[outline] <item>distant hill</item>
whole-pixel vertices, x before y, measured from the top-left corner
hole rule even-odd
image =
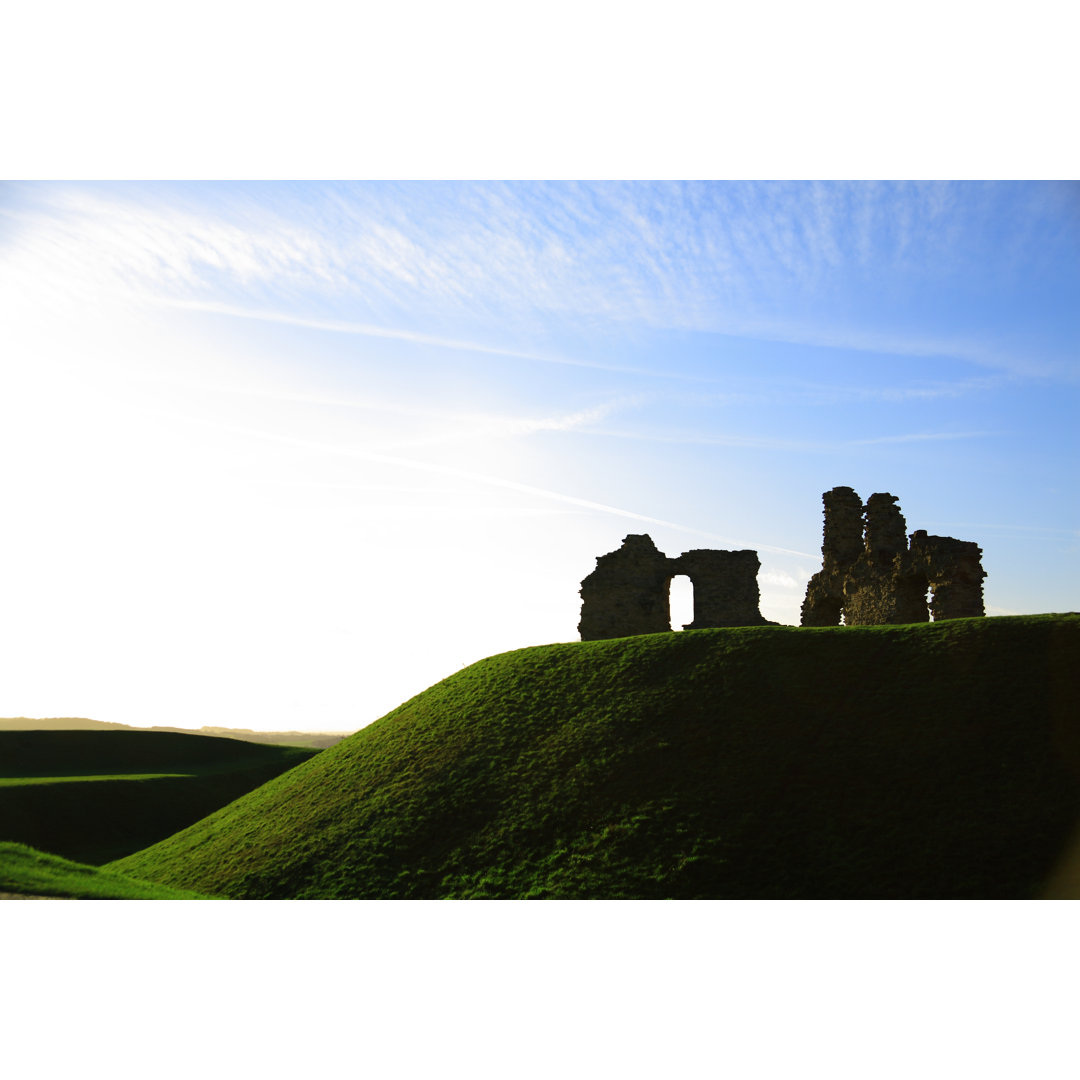
[[[52,718],[36,719],[21,717],[17,718],[0,718],[0,731],[13,730],[39,730],[43,731],[78,730],[150,731],[195,734],[268,744],[302,746],[322,749],[336,744],[351,733],[343,732],[256,731],[249,729],[239,729],[216,726],[203,726],[197,730],[164,726],[142,728],[116,723],[83,718]]]
[[[241,898],[1025,898],[1041,895],[1067,847],[1080,813],[1080,615],[963,619],[923,625],[810,629],[775,627],[692,631],[530,648],[485,659],[441,682],[350,737],[165,841],[110,864],[112,869],[174,887]]]
[[[81,862],[100,863],[135,851],[178,831],[322,751],[311,748],[262,745],[194,734],[132,730],[0,730],[0,841],[12,841]]]

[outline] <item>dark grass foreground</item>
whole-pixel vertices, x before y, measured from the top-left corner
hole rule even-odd
[[[199,735],[142,731],[0,731],[0,841],[15,841],[85,863],[101,863],[133,852],[165,838],[319,752],[313,749],[264,745]]]
[[[111,868],[173,886],[246,898],[1023,898],[1039,895],[1067,845],[1080,809],[1079,615],[959,620],[927,625],[822,629],[776,627],[699,631],[533,648],[488,658],[429,689],[372,725],[160,844],[112,864]]]
[[[15,893],[29,896],[92,900],[120,899],[125,900],[193,900],[214,898],[149,882],[142,881],[96,867],[78,863],[19,844],[0,842],[0,893]]]

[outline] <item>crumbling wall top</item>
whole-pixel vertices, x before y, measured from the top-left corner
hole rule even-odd
[[[927,621],[932,613],[934,619],[983,616],[982,581],[986,576],[981,565],[981,549],[972,542],[927,535],[925,531],[915,531],[908,546],[906,523],[894,495],[875,492],[862,507],[858,495],[850,487],[837,487],[823,494],[825,513],[822,569],[809,580],[801,620],[803,626],[862,625]]]
[[[874,493],[867,501],[865,509],[865,552],[880,564],[891,563],[894,558],[907,550],[906,522],[897,504],[897,497],[887,493]]]

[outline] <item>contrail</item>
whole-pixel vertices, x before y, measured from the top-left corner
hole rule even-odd
[[[331,332],[405,341],[453,350],[473,352],[543,363],[587,368],[617,373],[657,378],[707,382],[719,381],[713,378],[682,373],[612,365],[590,361],[510,349],[424,334],[419,332],[346,321],[319,319],[267,311],[251,310],[211,301],[192,301],[159,299],[157,303],[168,307],[290,325]]]
[[[272,433],[257,429],[214,423],[197,418],[185,416],[178,418],[198,425],[310,450],[343,456],[434,474],[454,477],[552,500],[704,537],[737,547],[751,546],[749,542],[723,536],[706,531],[604,504],[490,475],[383,453],[348,445],[325,443]],[[754,548],[772,553],[796,556],[802,558],[816,558],[808,553],[757,543]]]

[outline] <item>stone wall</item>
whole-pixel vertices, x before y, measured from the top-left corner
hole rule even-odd
[[[923,569],[931,592],[930,610],[935,621],[943,619],[984,616],[982,581],[987,576],[981,564],[981,548],[974,542],[956,540],[950,537],[932,536],[921,530],[912,534],[910,552],[912,564]]]
[[[649,535],[628,535],[618,550],[598,557],[596,569],[581,582],[582,611],[578,630],[583,641],[670,631],[670,582],[674,575],[685,574],[694,585],[694,620],[683,629],[695,629],[752,625],[772,625],[760,615],[757,575],[760,564],[756,551],[691,550],[672,560],[657,550]]]
[[[684,629],[697,629],[768,624],[759,611],[760,594],[757,579],[760,563],[757,553],[751,549],[738,551],[695,549],[668,561],[671,575],[688,575],[693,585],[694,610],[692,623],[684,625]]]
[[[579,630],[582,640],[593,640],[659,632],[670,630],[669,586],[671,577],[666,556],[658,551],[649,535],[628,535],[618,550],[598,557],[596,569],[581,582],[582,609]]]
[[[927,622],[932,611],[934,620],[984,615],[982,582],[986,575],[981,566],[981,550],[975,543],[914,532],[909,547],[905,522],[894,496],[885,492],[872,495],[863,507],[858,495],[849,487],[837,487],[824,494],[823,569],[809,580],[800,622],[807,626],[860,625]],[[926,599],[928,589],[933,597],[929,608]]]

